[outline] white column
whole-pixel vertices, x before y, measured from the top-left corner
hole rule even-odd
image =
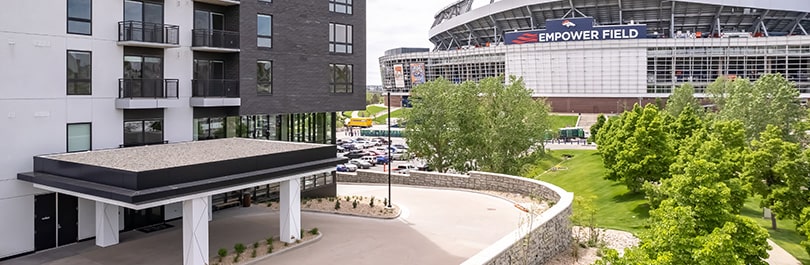
[[[96,201],[95,204],[95,210],[96,246],[105,247],[118,244],[119,242],[119,208],[118,206]]]
[[[300,178],[295,178],[280,183],[280,241],[291,243],[300,238],[301,221],[300,198],[301,191],[300,188]]]
[[[213,196],[208,196],[206,197],[207,201],[208,217],[208,221],[212,221],[213,215],[212,197]]]
[[[183,265],[201,265],[208,264],[209,260],[209,251],[208,202],[209,201],[206,197],[202,197],[183,201],[183,214],[182,218],[183,222]]]

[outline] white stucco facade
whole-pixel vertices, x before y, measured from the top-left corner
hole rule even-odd
[[[13,0],[0,10],[0,80],[4,81],[0,88],[0,140],[0,212],[5,213],[0,231],[4,238],[0,242],[0,258],[34,251],[34,195],[47,192],[33,188],[32,184],[16,180],[16,173],[31,171],[34,155],[66,152],[67,123],[92,123],[92,149],[118,148],[123,142],[123,110],[115,107],[119,88],[118,79],[123,77],[124,46],[118,45],[118,22],[123,20],[124,1],[92,1],[92,36],[66,34],[67,1],[31,0]],[[179,79],[179,97],[176,106],[164,109],[164,139],[170,142],[192,141],[192,109],[189,105],[192,74],[191,30],[193,21],[193,0],[166,0],[164,4],[164,23],[180,26],[180,47],[165,49],[163,57],[165,78]],[[66,96],[66,63],[68,50],[92,51],[92,96]],[[79,240],[95,236],[95,206],[92,201],[80,199],[78,208]],[[123,224],[123,217],[117,221]],[[178,216],[174,213],[166,216]]]

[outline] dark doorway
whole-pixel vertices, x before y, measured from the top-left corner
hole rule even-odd
[[[35,251],[37,251],[52,248],[56,246],[56,194],[54,193],[35,195],[35,210],[34,222],[35,228]]]
[[[62,194],[58,194],[57,204],[58,206],[58,224],[57,228],[58,238],[58,245],[60,246],[77,242],[78,235],[78,198],[73,196]]]
[[[124,226],[124,230],[131,230],[143,227],[161,223],[165,222],[164,215],[164,206],[159,206],[141,210],[134,210],[126,208],[125,209]]]

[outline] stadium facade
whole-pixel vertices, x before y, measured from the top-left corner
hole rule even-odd
[[[383,86],[401,97],[406,97],[413,86],[441,77],[455,82],[472,81],[503,74],[522,77],[534,96],[546,98],[556,112],[608,113],[619,112],[637,103],[653,102],[657,99],[665,100],[674,87],[687,83],[693,84],[699,98],[708,84],[720,77],[756,79],[765,73],[780,73],[796,84],[802,99],[810,98],[810,6],[803,0],[768,1],[758,0],[608,0],[511,0],[491,1],[487,5],[471,10],[472,0],[460,0],[438,12],[428,37],[435,46],[431,49],[398,48],[390,50],[379,59]]]

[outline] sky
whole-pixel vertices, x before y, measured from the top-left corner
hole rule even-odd
[[[434,15],[444,8],[458,0],[366,0],[367,24],[367,70],[366,77],[367,85],[380,85],[381,81],[379,65],[379,57],[383,56],[386,50],[402,47],[433,48],[433,44],[428,39],[428,32],[434,20]],[[472,7],[473,9],[490,2],[487,0],[475,0]]]

